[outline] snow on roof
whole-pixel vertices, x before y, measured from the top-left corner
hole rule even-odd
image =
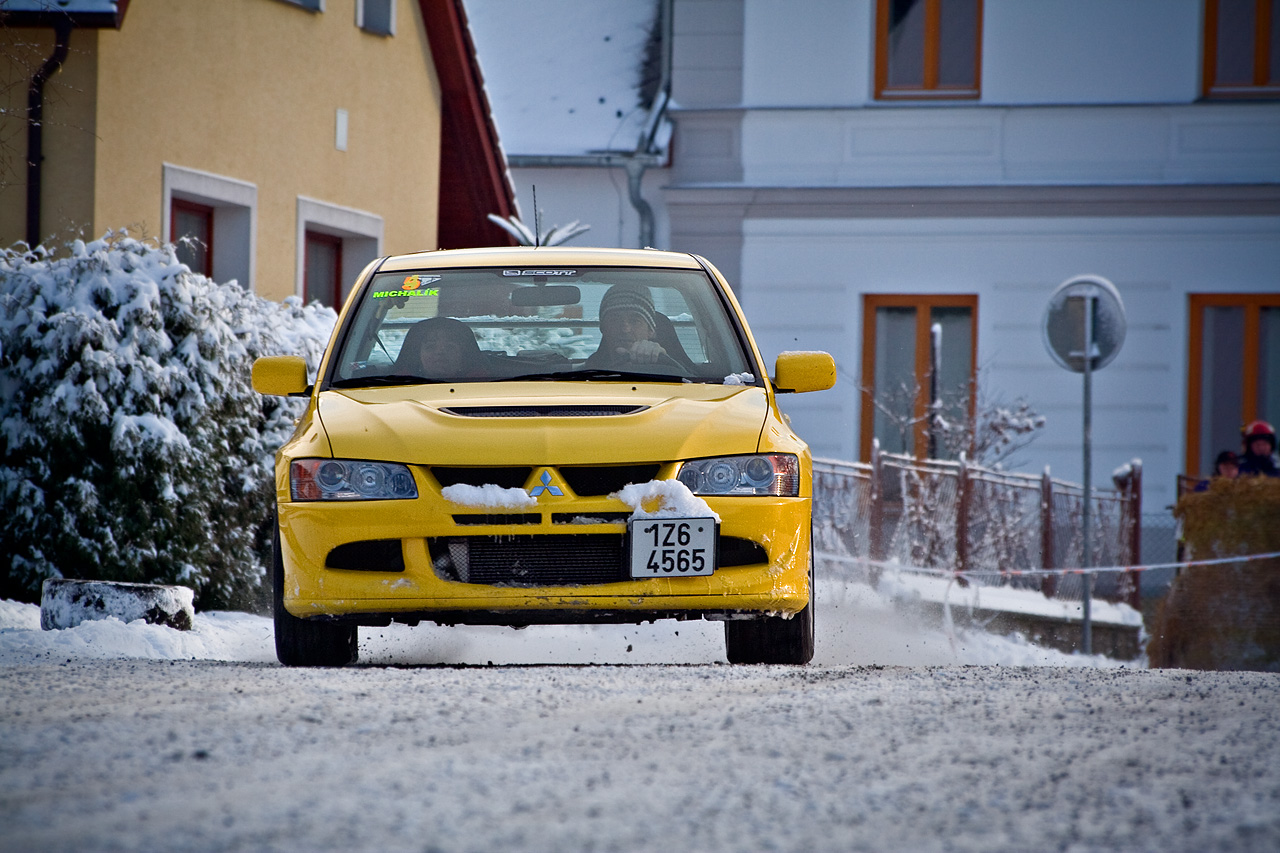
[[[508,155],[570,155],[604,151],[633,151],[647,114],[639,101],[645,48],[659,11],[657,0],[606,3],[599,0],[464,0],[473,41],[503,148]]]

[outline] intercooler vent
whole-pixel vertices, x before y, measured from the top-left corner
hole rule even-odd
[[[522,488],[528,479],[532,469],[527,466],[501,467],[445,467],[437,466],[430,469],[442,487],[462,484],[476,486],[495,484],[504,488]]]
[[[443,413],[468,417],[497,418],[574,417],[603,417],[633,414],[646,410],[648,406],[638,405],[528,405],[524,406],[449,407],[440,409]]]
[[[325,567],[329,569],[356,571],[405,572],[405,567],[400,539],[383,539],[381,540],[365,540],[342,544],[331,550],[326,558]]]
[[[576,494],[583,497],[604,496],[617,492],[629,484],[649,482],[657,475],[660,465],[656,463],[617,466],[571,466],[558,468],[560,475]]]
[[[471,536],[428,539],[428,547],[437,573],[446,579],[477,584],[516,586],[571,586],[609,583],[630,580],[621,534],[571,534],[559,535]]]
[[[541,513],[512,513],[510,514],[456,514],[452,516],[455,524],[471,526],[486,525],[514,525],[537,524],[541,523]]]

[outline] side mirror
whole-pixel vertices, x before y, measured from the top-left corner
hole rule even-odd
[[[259,358],[253,363],[251,376],[252,386],[260,394],[286,396],[304,394],[308,387],[306,361],[300,356],[267,356]]]
[[[780,393],[798,393],[831,389],[836,381],[836,369],[833,357],[825,352],[796,352],[782,352],[777,357],[773,382],[776,391]]]

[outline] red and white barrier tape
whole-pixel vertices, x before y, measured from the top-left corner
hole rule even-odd
[[[836,562],[841,562],[943,577],[1023,577],[1094,574],[1117,572],[1141,572],[1159,569],[1217,565],[1280,558],[1280,551],[1205,560],[1142,565],[1081,568],[1011,569],[1006,570],[982,569],[955,571],[944,569],[906,565],[896,562],[874,560],[818,551],[816,557]]]

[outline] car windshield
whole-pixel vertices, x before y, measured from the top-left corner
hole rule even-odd
[[[377,274],[362,293],[353,318],[332,364],[329,383],[335,387],[518,380],[628,380],[757,384],[749,359],[718,291],[703,271],[607,267],[444,269]]]

